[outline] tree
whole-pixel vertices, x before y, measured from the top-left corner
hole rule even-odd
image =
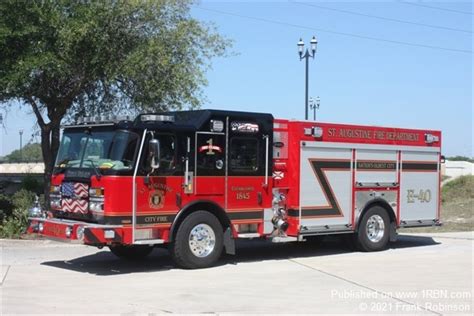
[[[8,155],[6,156],[6,160],[9,162],[19,162],[23,161],[32,162],[37,162],[42,161],[42,157],[41,144],[37,143],[31,143],[31,144],[24,145],[21,151],[18,149],[13,151]]]
[[[79,1],[73,0],[53,0],[35,1],[1,0],[0,5],[0,102],[12,106],[19,103],[30,106],[37,119],[41,134],[41,145],[45,168],[45,193],[48,193],[49,183],[59,145],[60,125],[63,120],[87,114],[97,114],[112,111],[158,111],[198,106],[202,100],[202,86],[206,84],[204,75],[213,57],[223,55],[229,46],[228,42],[210,26],[191,17],[189,13],[193,0],[130,1],[126,0]]]
[[[451,157],[446,157],[446,160],[455,161],[465,161],[469,162],[474,163],[474,158],[470,158],[465,156],[455,156]]]

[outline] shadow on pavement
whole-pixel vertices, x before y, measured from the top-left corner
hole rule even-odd
[[[297,258],[341,255],[354,252],[353,248],[348,241],[348,236],[330,236],[326,237],[323,243],[314,242],[288,243],[275,244],[264,240],[241,240],[237,241],[237,255],[234,256],[226,255],[218,262],[217,266],[228,265],[237,265],[244,262],[257,262],[271,260],[283,260]],[[156,248],[148,257],[139,261],[132,261],[119,259],[108,250],[102,250],[94,254],[81,257],[66,261],[51,261],[41,263],[44,265],[79,272],[93,274],[100,276],[118,275],[123,274],[165,271],[177,268],[168,252],[166,248]],[[440,244],[430,237],[419,236],[401,235],[396,243],[391,243],[389,249],[398,249],[429,246]]]

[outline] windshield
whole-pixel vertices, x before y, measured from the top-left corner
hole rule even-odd
[[[131,170],[133,167],[138,139],[138,135],[132,132],[119,130],[120,131],[99,131],[84,130],[80,131],[65,131],[61,143],[58,153],[55,166],[59,168],[93,168],[119,170]]]

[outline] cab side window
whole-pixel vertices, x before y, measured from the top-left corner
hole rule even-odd
[[[245,173],[250,173],[258,171],[259,161],[258,162],[259,150],[258,141],[256,138],[244,137],[236,137],[231,139],[230,146],[230,167],[231,171],[238,173],[240,172]]]
[[[155,170],[153,175],[158,176],[172,175],[176,171],[177,165],[176,140],[174,135],[168,134],[155,134],[155,138],[157,138],[160,142],[160,167]],[[148,148],[148,141],[152,138],[147,135],[146,144],[144,148],[145,152],[144,168],[146,172],[147,174],[150,170],[149,165],[150,167],[151,157]]]

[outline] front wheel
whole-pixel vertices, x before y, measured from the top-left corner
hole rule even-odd
[[[185,218],[179,227],[175,237],[174,241],[171,245],[171,253],[178,266],[188,269],[203,268],[211,266],[217,262],[223,250],[223,229],[218,219],[211,213],[204,211],[196,211]]]
[[[153,247],[146,245],[111,245],[113,246],[109,246],[109,248],[113,254],[120,258],[122,258],[130,260],[138,260],[144,258],[149,255],[152,251]]]
[[[386,210],[382,207],[378,206],[373,206],[363,216],[360,223],[358,231],[355,236],[356,238],[356,244],[359,249],[363,251],[379,251],[385,249],[387,246],[389,239],[390,224],[389,217]]]

